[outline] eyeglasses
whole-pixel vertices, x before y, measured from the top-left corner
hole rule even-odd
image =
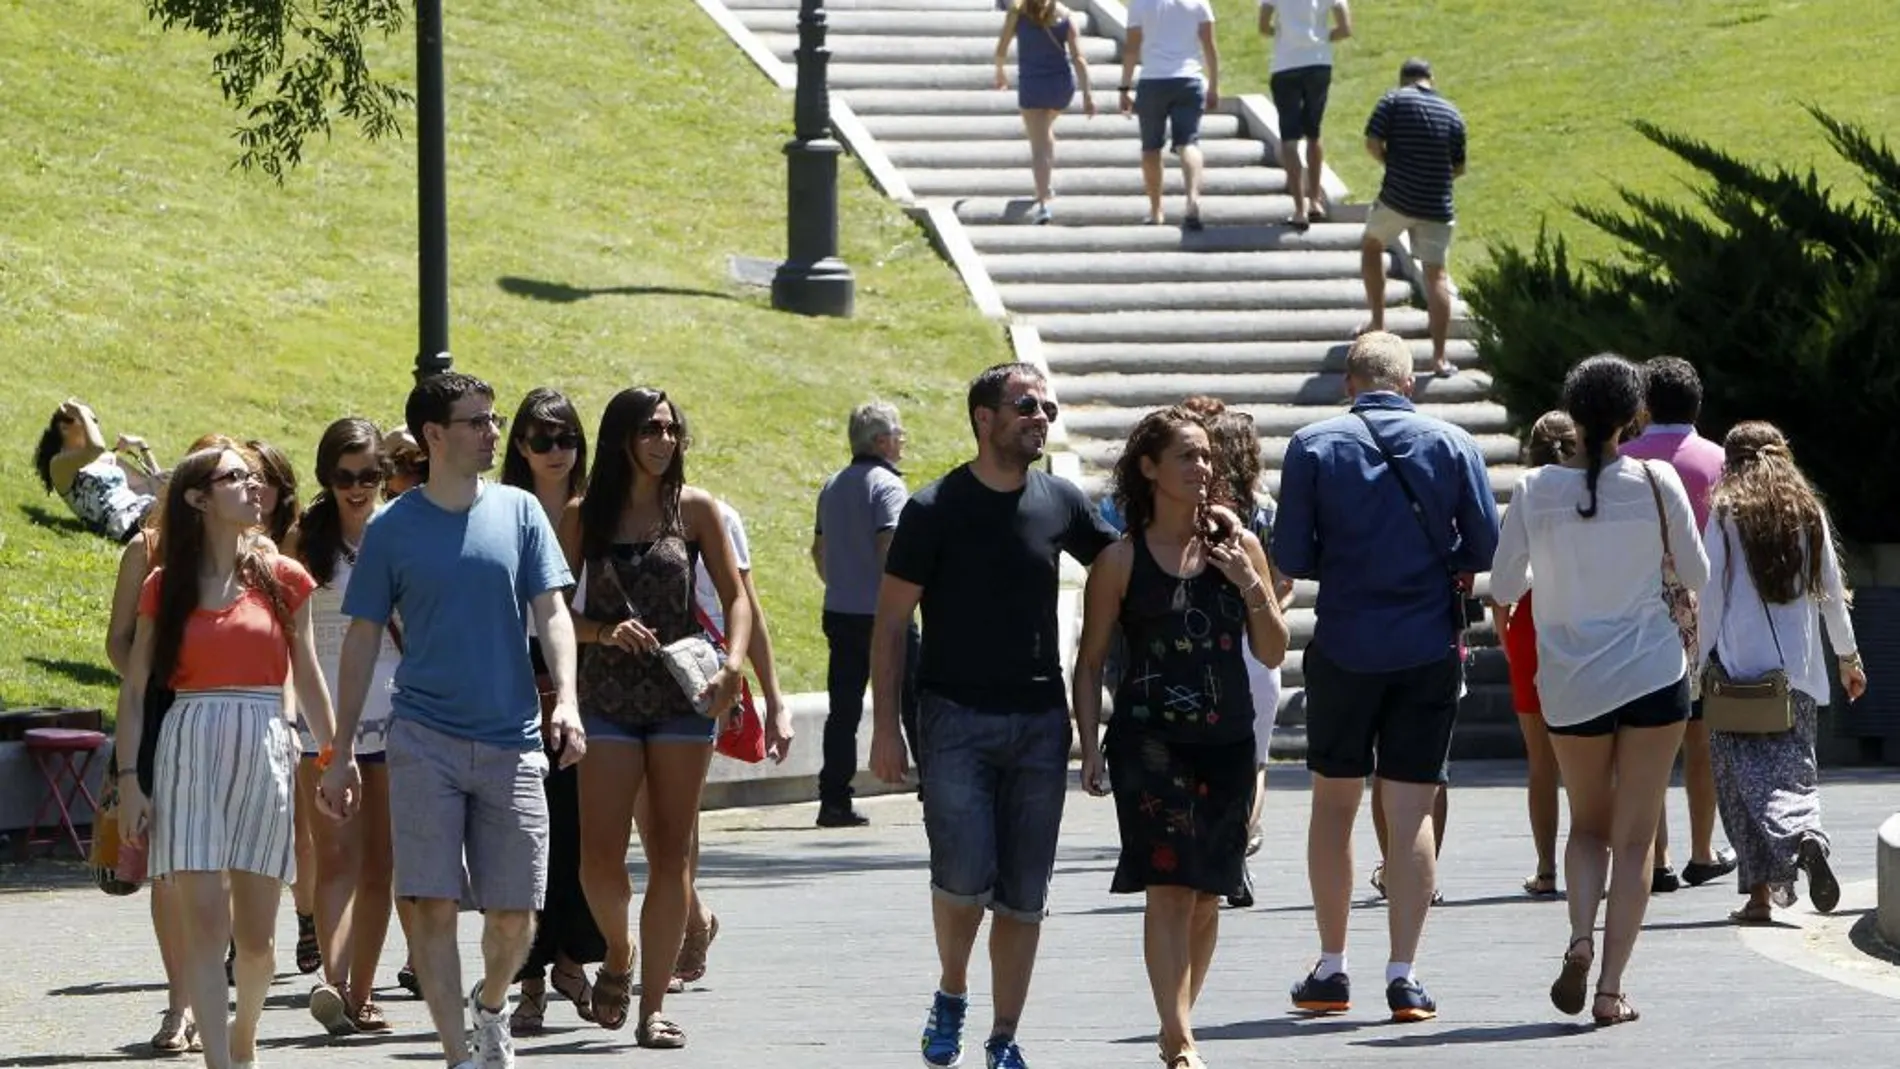
[[[638,428],[638,436],[643,438],[664,437],[678,441],[682,435],[677,423],[654,419],[646,422]]]
[[[221,485],[232,486],[240,484],[248,484],[252,486],[262,486],[265,481],[261,475],[248,469],[228,469],[221,472],[215,473],[208,478],[207,482],[212,485]]]
[[[1057,403],[1052,401],[1040,400],[1032,395],[1025,394],[1013,402],[1002,403],[995,407],[999,411],[1006,408],[1011,409],[1021,417],[1032,417],[1040,411],[1051,423],[1057,419],[1059,410]]]
[[[580,437],[577,433],[568,432],[557,434],[538,433],[527,436],[524,440],[530,451],[536,454],[545,454],[555,450],[570,451],[579,449]]]
[[[331,487],[336,490],[347,491],[356,487],[373,488],[382,482],[384,474],[380,469],[372,468],[358,471],[352,471],[348,469],[339,469],[332,474]]]
[[[491,411],[471,416],[447,419],[443,422],[452,425],[458,423],[466,424],[472,429],[479,431],[484,430],[492,430],[498,432],[505,430],[508,421],[506,417]]]

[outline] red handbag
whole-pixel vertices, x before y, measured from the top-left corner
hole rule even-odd
[[[761,763],[766,757],[765,733],[762,718],[757,710],[748,679],[742,675],[738,710],[715,740],[715,750],[724,756],[748,763]],[[721,649],[725,648],[724,636],[704,611],[695,605],[695,616],[698,623]]]

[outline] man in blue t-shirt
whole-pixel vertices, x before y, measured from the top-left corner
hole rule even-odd
[[[493,466],[505,419],[494,412],[492,388],[467,374],[447,373],[419,382],[408,398],[405,421],[429,457],[428,480],[381,511],[366,530],[342,607],[351,620],[340,655],[337,744],[322,785],[334,797],[361,781],[351,747],[384,631],[399,614],[402,651],[387,750],[396,894],[413,904],[408,932],[412,961],[451,1068],[511,1069],[514,1059],[505,1006],[508,989],[531,946],[534,912],[542,906],[547,874],[548,816],[541,781],[549,771],[542,736],[565,768],[579,761],[587,748],[575,697],[575,643],[562,591],[573,582],[542,508],[532,495],[481,478]],[[465,889],[484,912],[485,978],[467,997],[475,1047],[472,1060],[465,1034],[456,918]],[[558,698],[544,725],[525,635],[532,618]]]
[[[1412,254],[1424,267],[1434,373],[1444,376],[1455,372],[1446,352],[1451,304],[1447,265],[1454,227],[1453,184],[1466,170],[1466,126],[1459,110],[1435,91],[1431,64],[1415,57],[1401,67],[1399,88],[1387,92],[1376,105],[1365,129],[1367,149],[1385,168],[1379,195],[1368,214],[1362,240],[1362,274],[1370,315],[1357,334],[1384,330],[1386,248],[1409,233]]]
[[[1066,791],[1072,734],[1058,643],[1057,601],[1060,557],[1065,552],[1087,566],[1114,539],[1077,486],[1030,466],[1040,458],[1057,409],[1041,371],[1021,363],[990,367],[971,383],[967,404],[978,456],[915,494],[903,508],[887,554],[876,607],[872,644],[873,712],[872,768],[887,783],[904,780],[906,760],[898,715],[909,622],[921,604],[923,630],[918,669],[918,739],[940,982],[922,1037],[922,1055],[929,1067],[951,1069],[963,1059],[962,1028],[967,1009],[967,970],[985,907],[995,915],[990,943],[994,1018],[985,1049],[987,1066],[1022,1069],[1023,1059],[1014,1037],[1026,999],[1046,903]]]

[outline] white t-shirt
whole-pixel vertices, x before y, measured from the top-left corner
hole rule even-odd
[[[1127,10],[1127,25],[1142,30],[1140,78],[1144,80],[1200,77],[1203,72],[1198,27],[1216,20],[1207,0],[1131,0]]]
[[[1837,654],[1846,655],[1858,650],[1839,563],[1833,546],[1831,528],[1821,547],[1822,590],[1789,602],[1765,607],[1741,552],[1741,537],[1728,516],[1713,516],[1704,540],[1712,574],[1699,608],[1699,636],[1704,664],[1713,649],[1732,679],[1755,679],[1776,668],[1785,668],[1791,686],[1825,705],[1830,698],[1832,670],[1823,649],[1818,622],[1825,618],[1828,636]]]
[[[1642,461],[1620,458],[1604,466],[1598,480],[1597,515],[1586,520],[1576,509],[1588,502],[1584,471],[1550,464],[1526,473],[1516,485],[1503,520],[1491,577],[1491,597],[1502,603],[1516,602],[1535,583],[1534,617],[1539,662],[1536,681],[1546,722],[1555,727],[1575,726],[1679,681],[1688,668],[1679,635],[1663,597],[1661,574],[1662,541],[1656,503]],[[1671,464],[1650,463],[1668,516],[1669,544],[1681,581],[1692,591],[1702,591],[1709,579],[1709,565],[1684,485]]]
[[[1271,73],[1317,66],[1331,66],[1333,62],[1330,16],[1333,10],[1343,4],[1344,0],[1261,0],[1260,7],[1274,9],[1275,27]]]
[[[722,604],[705,564],[705,555],[703,549],[695,562],[695,603],[713,623],[723,637],[725,628]],[[735,562],[739,571],[745,573],[751,570],[748,539],[740,516],[732,507],[723,501],[718,501],[719,510],[726,533],[734,552]]]
[[[315,589],[310,596],[312,611],[312,630],[318,661],[333,699],[337,693],[343,638],[352,621],[342,613],[342,603],[353,569],[350,559],[339,553],[330,583]],[[394,677],[401,658],[389,629],[385,627],[356,733],[355,751],[358,755],[383,753],[393,709]],[[305,755],[315,755],[319,750],[300,714],[296,725]]]

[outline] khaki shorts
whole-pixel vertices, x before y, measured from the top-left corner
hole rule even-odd
[[[522,751],[456,738],[401,717],[393,720],[386,746],[394,865],[394,892],[398,897],[463,901],[466,906],[486,910],[524,911],[542,908],[547,878],[549,819],[542,783],[550,766],[541,748]]]
[[[1441,267],[1447,265],[1455,224],[1414,218],[1375,201],[1370,210],[1365,225],[1364,236],[1390,248],[1402,234],[1409,234],[1412,255],[1423,264]]]

